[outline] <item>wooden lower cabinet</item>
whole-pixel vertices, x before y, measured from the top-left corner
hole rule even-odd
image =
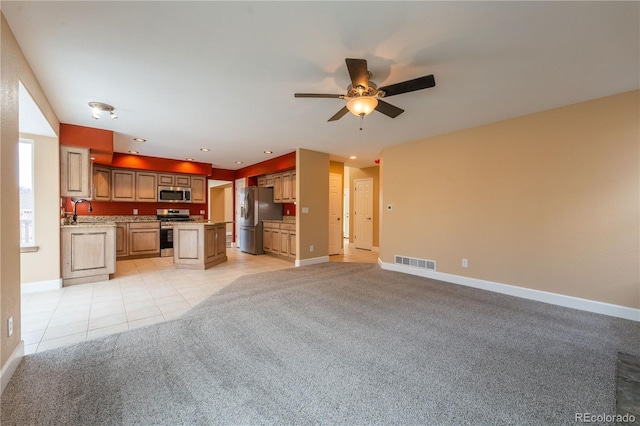
[[[187,269],[206,269],[227,260],[226,251],[226,223],[191,223],[185,222],[174,225],[174,263],[178,268]]]
[[[116,255],[118,260],[139,258],[152,257],[156,257],[160,255],[160,229],[159,222],[154,221],[152,222],[122,222],[116,223]]]
[[[74,225],[61,228],[62,262],[62,274],[63,286],[109,280],[109,274],[115,273],[115,246],[116,242],[115,233],[116,227],[112,225]]]
[[[267,253],[271,253],[283,256],[294,258],[296,257],[296,245],[297,241],[296,236],[295,224],[275,222],[263,222],[263,250]]]

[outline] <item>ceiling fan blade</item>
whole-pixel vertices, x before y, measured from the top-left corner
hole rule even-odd
[[[375,109],[376,110],[392,118],[396,118],[396,117],[404,112],[404,110],[400,108],[390,104],[378,98],[378,104]]]
[[[297,98],[336,98],[340,99],[340,98],[344,97],[344,95],[336,94],[323,94],[303,93],[296,93],[293,95]]]
[[[349,112],[349,111],[345,105],[341,110],[340,110],[328,120],[328,122],[333,121],[339,120],[341,118],[346,114]]]
[[[363,59],[356,59],[346,58],[345,60],[349,73],[352,83],[353,88],[357,88],[358,86],[362,86],[366,91],[368,88],[369,75],[367,67],[367,61]]]
[[[392,96],[409,92],[430,88],[435,86],[435,80],[433,75],[429,75],[402,82],[379,88],[379,90],[384,91],[386,97]]]

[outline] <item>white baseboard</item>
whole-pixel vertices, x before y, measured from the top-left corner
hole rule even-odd
[[[319,257],[301,260],[297,259],[295,261],[295,265],[296,267],[305,266],[329,262],[329,256],[323,256]]]
[[[384,262],[379,259],[378,263],[382,269],[390,270],[424,277],[494,292],[522,298],[580,310],[601,314],[633,321],[640,322],[640,309],[633,308],[565,295],[521,287],[473,278],[415,268]]]
[[[0,395],[2,394],[21,361],[24,356],[24,341],[20,341],[19,345],[16,348],[7,361],[4,366],[0,371]]]
[[[21,293],[31,293],[45,291],[56,290],[62,288],[62,279],[57,279],[53,280],[42,281],[29,283],[21,283]]]

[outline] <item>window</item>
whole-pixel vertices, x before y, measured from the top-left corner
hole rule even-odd
[[[19,181],[20,203],[20,246],[34,246],[34,193],[33,189],[34,175],[34,141],[20,138],[19,145]]]

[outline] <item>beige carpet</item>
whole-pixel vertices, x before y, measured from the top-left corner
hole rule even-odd
[[[576,412],[615,413],[616,367],[618,351],[638,355],[638,323],[529,301],[387,271],[370,264],[329,263],[243,277],[176,320],[25,357],[3,395],[1,406],[1,425],[50,424],[80,425],[279,424],[573,424]]]

